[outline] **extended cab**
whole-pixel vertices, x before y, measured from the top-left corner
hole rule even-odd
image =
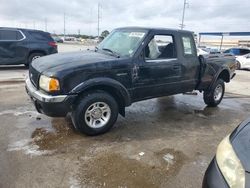
[[[95,135],[103,133],[107,131],[113,126],[117,119],[118,113],[125,116],[125,108],[134,102],[152,98],[188,92],[195,90],[203,91],[205,103],[209,106],[217,106],[221,101],[223,97],[225,89],[224,82],[229,82],[234,75],[234,71],[236,67],[234,57],[230,55],[218,55],[210,57],[197,57],[196,48],[192,32],[180,30],[129,27],[116,29],[101,43],[93,50],[70,53],[63,53],[37,59],[31,65],[29,71],[29,77],[26,81],[26,89],[28,93],[33,101],[38,112],[54,117],[65,116],[70,112],[73,123],[76,129],[88,135]]]

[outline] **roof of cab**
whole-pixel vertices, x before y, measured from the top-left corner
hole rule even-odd
[[[193,33],[195,32],[186,30],[174,29],[169,28],[153,27],[137,27],[131,26],[133,27],[122,27],[115,29],[117,30],[121,29],[122,31],[122,29],[126,30],[124,29],[133,30],[141,30],[156,31],[162,30],[167,31],[178,32],[183,33],[187,33],[191,34],[189,33]]]

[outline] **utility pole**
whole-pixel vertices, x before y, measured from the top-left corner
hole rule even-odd
[[[98,2],[98,21],[97,26],[98,34],[98,38],[99,40],[100,32],[100,5]]]
[[[65,30],[66,32],[65,25],[65,16],[66,18],[65,13],[64,11],[64,41],[65,39]]]
[[[91,37],[90,38],[91,34],[92,28],[91,30],[92,26],[92,20],[93,22],[92,17],[93,10],[91,6],[90,11],[90,18],[89,31],[89,35],[90,39]]]
[[[188,5],[187,0],[184,0],[183,12],[182,17],[182,23],[180,25],[181,30],[183,30],[184,26],[185,27],[184,23],[185,13],[186,6]]]
[[[45,30],[47,33],[47,18],[45,18]]]

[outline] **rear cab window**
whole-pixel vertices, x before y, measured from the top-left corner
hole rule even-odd
[[[22,35],[21,31],[17,30],[11,30],[5,29],[7,30],[1,29],[0,30],[0,41],[19,41],[24,39],[25,38],[23,34]]]
[[[183,36],[181,37],[182,41],[184,56],[196,56],[195,49],[195,47],[192,39],[191,36]]]

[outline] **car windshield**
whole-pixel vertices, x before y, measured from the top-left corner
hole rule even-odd
[[[111,34],[106,38],[98,45],[98,49],[117,56],[122,57],[132,57],[135,52],[143,39],[146,33],[146,31],[141,31],[121,30],[114,30],[116,31],[111,32]]]

